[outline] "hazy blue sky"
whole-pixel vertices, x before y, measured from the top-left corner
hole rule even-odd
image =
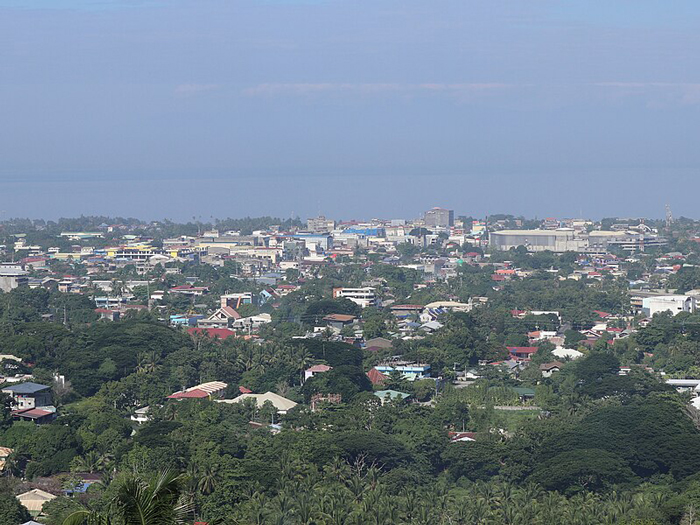
[[[676,215],[700,217],[700,3],[696,0],[144,0],[0,0],[0,216],[52,217],[99,214],[178,219],[271,214],[309,216],[320,211],[337,218],[414,217],[433,205],[452,207],[460,214],[513,213],[534,216],[663,215],[663,204],[670,203]]]

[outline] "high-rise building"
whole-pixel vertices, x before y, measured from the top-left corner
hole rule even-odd
[[[425,216],[424,220],[426,227],[439,227],[446,228],[454,226],[454,211],[437,207],[425,212]]]
[[[322,215],[316,218],[309,218],[307,221],[307,227],[308,231],[315,233],[327,233],[333,230],[335,226],[335,222],[326,218],[326,217]]]

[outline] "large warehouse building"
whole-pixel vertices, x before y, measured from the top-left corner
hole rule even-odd
[[[620,248],[629,252],[642,251],[653,246],[662,246],[666,244],[666,240],[657,236],[637,232],[623,231],[593,231],[589,233],[582,233],[569,229],[560,229],[556,230],[506,230],[490,232],[489,243],[494,249],[506,250],[523,246],[532,252],[549,251],[560,253],[571,251],[582,253],[605,253],[614,248]]]

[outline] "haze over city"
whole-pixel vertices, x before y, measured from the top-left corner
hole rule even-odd
[[[675,215],[697,216],[694,197],[700,189],[699,115],[700,87],[696,64],[700,49],[698,2],[646,0],[597,3],[550,1],[444,1],[439,6],[417,1],[272,0],[136,1],[38,1],[0,0],[0,187],[0,218],[69,216],[96,214],[178,219],[257,215],[313,217],[320,212],[342,218],[415,217],[434,204],[477,216],[502,212],[535,216],[663,216],[665,202],[672,204]]]

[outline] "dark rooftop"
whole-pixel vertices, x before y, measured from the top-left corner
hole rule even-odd
[[[46,390],[50,388],[49,386],[39,384],[31,382],[26,382],[10,386],[3,387],[2,390],[5,391],[10,391],[17,394],[31,394],[40,392]]]

